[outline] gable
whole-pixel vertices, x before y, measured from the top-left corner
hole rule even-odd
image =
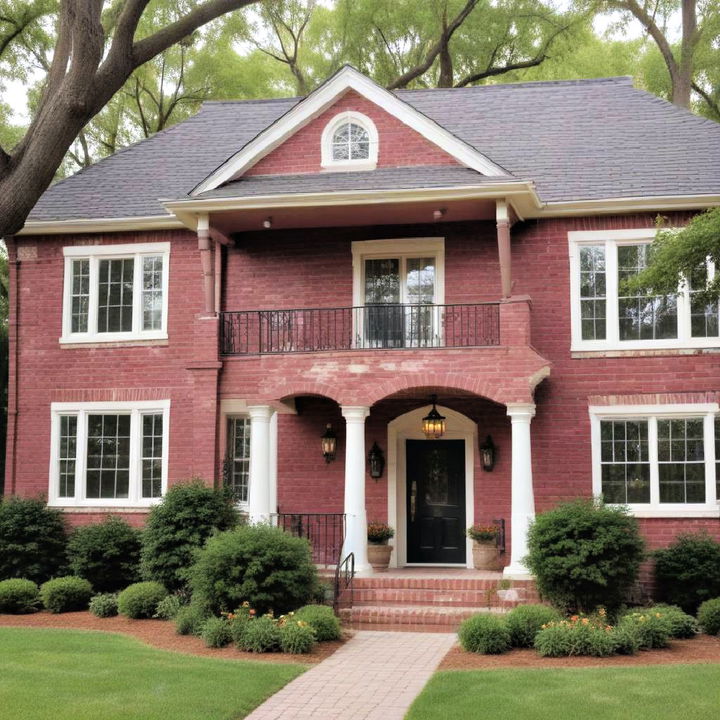
[[[353,90],[349,90],[319,116],[293,134],[280,145],[247,170],[243,175],[273,175],[315,173],[321,171],[321,155],[322,135],[325,128],[338,114],[348,111],[361,113],[372,120],[378,131],[378,154],[377,167],[405,167],[412,166],[459,165],[457,159],[439,148],[427,139],[373,102]]]

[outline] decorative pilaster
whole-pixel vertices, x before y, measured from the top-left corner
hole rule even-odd
[[[210,236],[209,220],[207,215],[202,215],[198,217],[197,229],[198,247],[200,255],[203,278],[204,308],[205,314],[210,315],[215,314],[215,299],[214,276],[212,250]]]
[[[249,495],[248,510],[250,521],[254,523],[268,522],[272,513],[270,480],[271,476],[270,457],[270,421],[272,413],[272,408],[268,406],[248,406],[248,413],[251,421],[250,434]]]

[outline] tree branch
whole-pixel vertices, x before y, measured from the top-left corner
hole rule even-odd
[[[692,82],[692,90],[698,94],[705,102],[713,113],[720,119],[720,100],[713,99],[712,95],[695,82]]]

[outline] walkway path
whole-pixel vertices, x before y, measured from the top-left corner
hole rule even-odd
[[[290,683],[250,714],[246,720],[289,720],[297,718],[314,718],[318,720],[401,720],[456,639],[455,634],[398,632],[360,631],[334,654]]]

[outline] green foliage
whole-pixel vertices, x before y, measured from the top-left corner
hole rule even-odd
[[[720,635],[720,597],[708,600],[701,604],[698,610],[698,620],[704,632],[709,635]]]
[[[383,544],[393,537],[395,533],[393,528],[392,528],[386,524],[378,522],[370,522],[367,526],[367,536],[368,542],[376,544]]]
[[[232,640],[230,624],[226,618],[222,617],[210,617],[205,620],[201,626],[200,635],[205,643],[206,647],[213,648],[219,648],[227,646]]]
[[[59,510],[48,508],[43,499],[24,499],[16,497],[0,499],[0,579],[13,578],[25,578],[38,583],[43,582],[62,571],[64,564],[66,540],[65,528],[62,514]]]
[[[496,615],[486,614],[479,614],[466,619],[460,626],[458,634],[461,645],[466,651],[484,654],[500,654],[506,652],[511,647],[511,637],[510,632],[504,619]]]
[[[140,533],[121,518],[110,516],[101,523],[78,528],[72,534],[68,542],[67,550],[69,565],[73,573],[88,580],[97,592],[116,592],[139,579]]]
[[[568,620],[564,620],[552,622],[541,628],[535,637],[534,646],[540,655],[546,657],[579,656],[606,657],[612,655],[616,652],[616,644],[612,627],[608,625],[603,617],[595,616],[573,616]]]
[[[662,601],[680,606],[685,612],[694,613],[703,601],[720,595],[720,544],[705,533],[697,534],[682,534],[669,546],[654,553],[655,565],[656,594]]]
[[[694,617],[684,612],[680,607],[671,605],[657,604],[648,609],[648,612],[660,612],[665,617],[669,624],[671,638],[681,639],[694,637],[699,631],[698,622]]]
[[[40,587],[40,594],[44,607],[52,613],[60,613],[87,609],[92,593],[92,586],[86,579],[73,576],[66,576],[53,579],[46,582]]]
[[[242,630],[233,633],[233,637],[239,649],[248,652],[262,653],[279,651],[281,642],[280,630],[274,618],[268,615],[257,618],[253,618],[239,624]]]
[[[635,631],[638,641],[638,645],[641,650],[667,647],[671,636],[672,626],[666,615],[659,611],[651,609],[641,612],[634,611],[624,615],[618,623],[617,627],[626,629],[630,632]]]
[[[35,612],[41,604],[41,601],[37,584],[27,579],[14,578],[0,581],[0,613],[17,614],[25,614]]]
[[[290,619],[281,625],[279,630],[280,648],[283,652],[291,654],[303,654],[311,652],[317,641],[315,631],[311,625],[301,620]]]
[[[160,503],[151,510],[142,540],[141,563],[142,574],[145,579],[159,582],[172,591],[185,588],[188,570],[192,564],[195,551],[202,547],[210,535],[217,531],[228,530],[239,523],[239,514],[227,493],[209,488],[198,481],[176,485],[170,488]]]
[[[579,500],[561,505],[550,511],[540,514],[530,528],[528,539],[529,553],[525,562],[535,577],[540,594],[561,610],[590,612],[600,605],[612,609],[619,606],[636,580],[643,555],[643,544],[636,519],[623,508],[608,507],[594,501]]]
[[[318,641],[327,641],[340,639],[341,635],[341,627],[340,622],[330,607],[322,605],[311,605],[313,604],[302,607],[294,613],[294,619],[298,621],[303,621],[309,624],[315,632],[315,635]]]
[[[181,608],[183,608],[186,604],[181,596],[177,594],[171,594],[164,598],[158,603],[154,617],[165,620],[171,620],[176,617]]]
[[[176,633],[180,635],[200,635],[204,623],[208,616],[198,605],[192,604],[183,606],[177,611],[174,619],[175,623]]]
[[[307,540],[291,536],[280,529],[265,525],[245,526],[213,536],[199,553],[190,573],[193,602],[199,603],[211,614],[230,612],[246,601],[260,613],[273,609],[278,615],[294,609],[309,601],[317,584],[317,573]]]
[[[160,601],[164,599],[168,593],[162,584],[152,581],[147,581],[132,584],[120,593],[118,600],[118,607],[119,613],[133,619],[143,619],[152,618]]]
[[[636,627],[630,623],[621,624],[615,626],[613,630],[613,637],[615,653],[622,655],[635,655],[640,649],[640,637]]]
[[[536,636],[542,626],[561,619],[560,614],[556,609],[543,605],[531,605],[518,606],[510,611],[506,617],[507,626],[511,636],[511,643],[513,647],[532,647]]]
[[[89,611],[97,617],[102,618],[112,617],[118,615],[118,597],[117,593],[103,593],[92,596],[89,605]]]

